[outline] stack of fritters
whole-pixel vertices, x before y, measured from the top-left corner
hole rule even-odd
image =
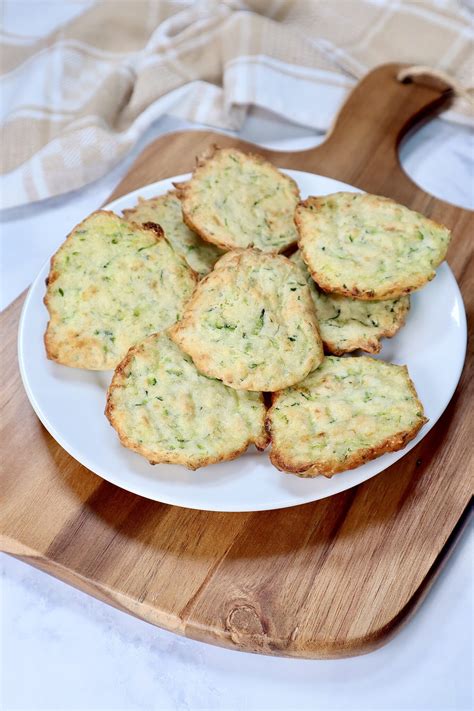
[[[111,212],[96,212],[77,226],[53,258],[45,302],[51,315],[45,338],[48,357],[68,366],[104,370],[116,368],[107,396],[106,414],[123,444],[153,462],[178,463],[193,469],[239,456],[252,443],[262,450],[272,442],[271,461],[277,468],[306,477],[326,475],[353,468],[388,451],[399,450],[418,433],[426,418],[406,368],[365,357],[337,357],[359,349],[375,354],[381,349],[380,338],[393,336],[404,323],[409,307],[409,294],[429,281],[445,256],[450,238],[449,230],[387,198],[355,193],[341,193],[299,201],[298,185],[259,156],[247,155],[236,149],[215,149],[199,161],[191,179],[168,194],[140,202],[120,218]],[[266,410],[264,393],[271,393],[272,406]]]

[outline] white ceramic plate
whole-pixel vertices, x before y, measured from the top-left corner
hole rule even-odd
[[[122,447],[115,432],[104,417],[105,395],[112,373],[77,370],[59,365],[46,359],[42,337],[48,320],[43,301],[49,261],[33,283],[25,302],[19,328],[19,360],[22,379],[31,404],[47,430],[68,453],[93,472],[122,488],[157,501],[197,509],[224,511],[253,511],[283,508],[316,500],[341,492],[370,478],[390,466],[418,443],[438,420],[454,393],[464,362],[466,346],[466,319],[461,295],[453,274],[446,263],[442,264],[434,281],[414,295],[406,325],[393,339],[384,341],[380,359],[407,365],[429,420],[412,442],[402,451],[385,455],[354,470],[338,474],[331,479],[324,478],[304,479],[280,472],[271,465],[266,453],[259,453],[253,448],[236,460],[210,466],[194,472],[177,465],[151,465],[138,455]],[[349,185],[317,175],[296,171],[285,171],[298,182],[302,196],[328,194],[339,190],[358,191]],[[144,187],[109,204],[107,208],[118,212],[135,204],[139,194],[146,198],[169,191],[173,182],[187,179],[189,175],[181,175]]]

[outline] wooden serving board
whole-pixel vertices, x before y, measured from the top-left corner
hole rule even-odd
[[[324,500],[289,509],[254,513],[212,513],[169,506],[138,497],[100,479],[71,458],[40,424],[28,402],[19,378],[16,350],[17,327],[23,296],[2,314],[3,391],[2,396],[2,490],[1,541],[4,550],[128,612],[167,629],[201,640],[241,650],[308,658],[348,656],[369,651],[386,642],[415,609],[440,570],[465,519],[471,493],[470,452],[472,441],[472,352],[453,400],[439,422],[418,446],[388,470],[353,489]],[[448,225],[454,232],[448,259],[463,292],[469,317],[473,310],[472,213],[436,199],[419,189],[400,169],[396,146],[408,129],[450,100],[445,89],[397,82],[398,65],[386,65],[370,73],[350,95],[324,145],[302,153],[278,153],[259,149],[231,138],[207,132],[186,132],[164,136],[146,148],[111,197],[115,198],[145,184],[192,169],[196,155],[214,142],[260,151],[279,166],[310,171],[345,181],[370,192],[387,195]]]

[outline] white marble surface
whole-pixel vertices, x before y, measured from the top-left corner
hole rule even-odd
[[[2,667],[2,709],[106,710],[153,709],[174,710],[223,709],[347,709],[351,711],[389,709],[471,709],[472,703],[473,536],[469,535],[465,533],[454,554],[419,612],[389,645],[365,657],[334,661],[289,660],[236,653],[181,638],[123,614],[7,556],[3,556],[1,615]],[[41,265],[75,223],[104,200],[129,166],[133,156],[110,175],[76,194],[2,214],[2,305],[6,305],[30,282]],[[401,151],[403,166],[417,183],[444,199],[468,206],[473,204],[473,171],[472,134],[467,130],[435,120],[407,141]],[[255,112],[243,128],[242,137],[269,145],[299,149],[319,142],[321,137]],[[166,117],[154,126],[133,154],[156,135],[183,125]]]

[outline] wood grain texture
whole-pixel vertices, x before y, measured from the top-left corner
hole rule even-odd
[[[20,382],[16,353],[16,334],[22,296],[1,316],[4,387],[2,394],[2,483],[1,548],[105,601],[157,625],[200,640],[248,651],[308,658],[347,656],[367,652],[386,642],[419,604],[445,561],[463,521],[472,492],[470,449],[472,438],[472,345],[459,387],[442,418],[418,446],[388,470],[353,489],[315,503],[283,510],[253,513],[214,513],[178,508],[142,499],[102,480],[77,463],[51,438],[33,413]],[[351,94],[324,145],[302,153],[277,153],[258,149],[231,138],[207,132],[178,133],[159,138],[144,151],[113,194],[113,198],[156,180],[191,170],[196,154],[213,143],[236,145],[263,153],[280,166],[315,172],[348,182],[370,192],[387,195],[452,227],[453,239],[448,258],[461,287],[470,321],[473,313],[472,214],[424,193],[401,170],[396,149],[405,131],[449,100],[449,95],[434,88],[397,83],[397,65],[386,65],[370,73]]]

